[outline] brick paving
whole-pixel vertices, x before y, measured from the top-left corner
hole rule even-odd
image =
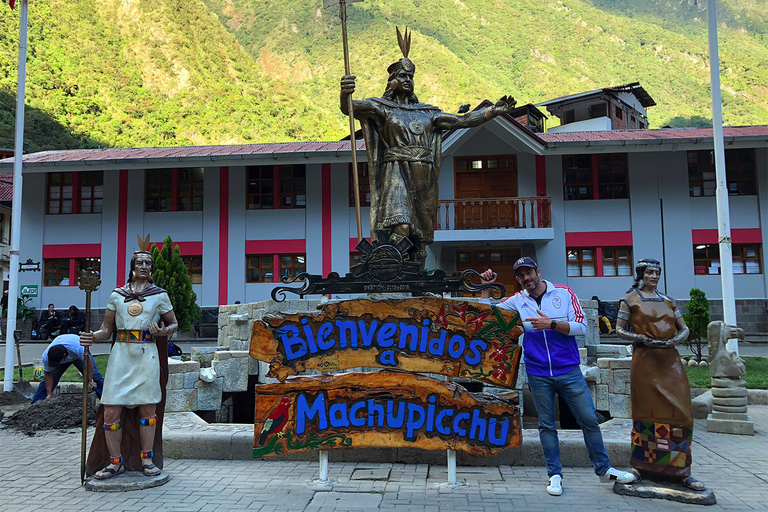
[[[707,433],[704,420],[696,420],[693,453],[693,474],[714,490],[719,503],[706,508],[667,501],[627,497],[614,494],[610,485],[600,484],[590,468],[564,468],[564,496],[552,497],[545,493],[546,468],[526,466],[458,467],[458,485],[448,486],[446,467],[420,464],[330,463],[329,482],[318,482],[317,462],[290,462],[192,459],[168,460],[165,469],[172,475],[169,484],[148,490],[118,493],[89,493],[79,485],[79,448],[80,434],[78,430],[50,432],[31,437],[0,427],[0,512],[19,512],[47,510],[66,511],[260,511],[264,512],[317,511],[491,512],[500,511],[594,512],[611,511],[741,511],[768,510],[768,406],[749,406],[756,428],[755,437]]]

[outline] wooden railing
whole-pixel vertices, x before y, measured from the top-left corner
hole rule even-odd
[[[551,197],[507,197],[505,198],[487,198],[444,200],[439,200],[435,230],[441,230],[498,229],[505,228],[551,228]]]

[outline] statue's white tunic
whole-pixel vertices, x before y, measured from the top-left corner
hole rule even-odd
[[[159,403],[163,397],[160,385],[160,370],[157,346],[154,342],[140,343],[131,343],[116,341],[111,351],[101,401],[104,405],[121,405],[133,408],[138,405]],[[151,322],[157,322],[162,315],[173,309],[166,292],[145,297],[145,301],[141,303],[143,310],[138,316],[131,316],[127,310],[132,301],[126,303],[123,295],[113,292],[110,297],[106,308],[115,312],[116,329],[147,330]]]

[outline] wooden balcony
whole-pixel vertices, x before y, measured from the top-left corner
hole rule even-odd
[[[488,198],[443,200],[439,201],[436,225],[437,230],[513,229],[551,228],[551,197],[507,197],[505,198]]]

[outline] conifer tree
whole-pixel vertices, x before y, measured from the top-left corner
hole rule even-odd
[[[167,236],[164,241],[162,250],[158,250],[157,245],[153,244],[151,252],[153,263],[152,277],[156,285],[166,290],[179,324],[178,332],[189,331],[194,323],[198,322],[203,314],[196,302],[197,296],[193,290],[188,269],[181,256],[179,246],[174,246],[171,237]]]
[[[707,328],[710,322],[709,303],[704,292],[697,288],[690,289],[690,299],[685,306],[688,312],[683,315],[685,321],[690,331],[689,337],[683,344],[689,347],[691,351],[695,356],[695,360],[699,363],[702,359],[702,353],[703,347],[707,342]]]

